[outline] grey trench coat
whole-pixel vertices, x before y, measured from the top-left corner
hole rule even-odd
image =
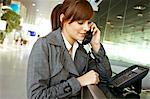
[[[78,48],[76,53],[74,63],[70,57],[68,51],[65,46],[61,33],[61,29],[60,28],[55,31],[50,33],[46,36],[38,39],[34,45],[30,54],[28,62],[27,77],[27,93],[28,99],[81,99],[81,88],[80,84],[76,78],[77,77],[82,75],[88,71],[92,69],[98,70],[100,74],[100,79],[102,80],[106,80],[106,81],[110,78],[111,74],[111,70],[109,62],[105,54],[105,53],[104,49],[102,45],[101,46],[98,53],[93,53],[98,60],[98,69],[95,65],[95,62],[86,51],[82,48]]]

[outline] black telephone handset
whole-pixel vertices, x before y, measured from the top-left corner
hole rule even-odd
[[[91,30],[88,31],[87,32],[84,39],[83,38],[82,45],[86,45],[86,44],[90,43],[90,42],[92,38],[92,33]]]

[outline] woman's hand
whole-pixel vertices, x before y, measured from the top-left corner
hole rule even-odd
[[[80,83],[81,86],[84,86],[92,84],[98,84],[100,82],[99,78],[99,74],[93,70],[90,71],[83,75],[77,78],[77,79]]]
[[[100,48],[100,33],[101,33],[99,29],[98,28],[95,23],[92,22],[90,27],[92,32],[93,32],[93,36],[92,39],[90,43],[92,47],[95,52],[99,52],[98,51]]]

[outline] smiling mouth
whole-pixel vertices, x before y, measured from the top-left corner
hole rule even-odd
[[[86,33],[79,33],[82,35],[86,35]]]
[[[85,37],[86,33],[81,33],[80,35],[83,37]]]

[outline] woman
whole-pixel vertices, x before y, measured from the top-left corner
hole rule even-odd
[[[107,72],[107,68],[104,68],[107,64],[109,68],[109,63],[105,54],[105,52],[101,44],[99,43],[100,39],[100,31],[94,23],[89,21],[93,15],[93,11],[91,6],[88,1],[84,0],[64,0],[61,8],[60,17],[60,21],[61,23],[60,28],[52,32],[46,36],[41,38],[35,43],[33,47],[30,55],[28,64],[27,83],[27,88],[28,98],[31,99],[81,99],[82,87],[92,84],[97,84],[103,82],[107,82],[111,74],[110,72]],[[83,40],[87,31],[91,30],[94,33],[90,44],[92,48],[92,52],[96,59],[91,58],[90,53],[87,53],[82,44],[82,40]]]

